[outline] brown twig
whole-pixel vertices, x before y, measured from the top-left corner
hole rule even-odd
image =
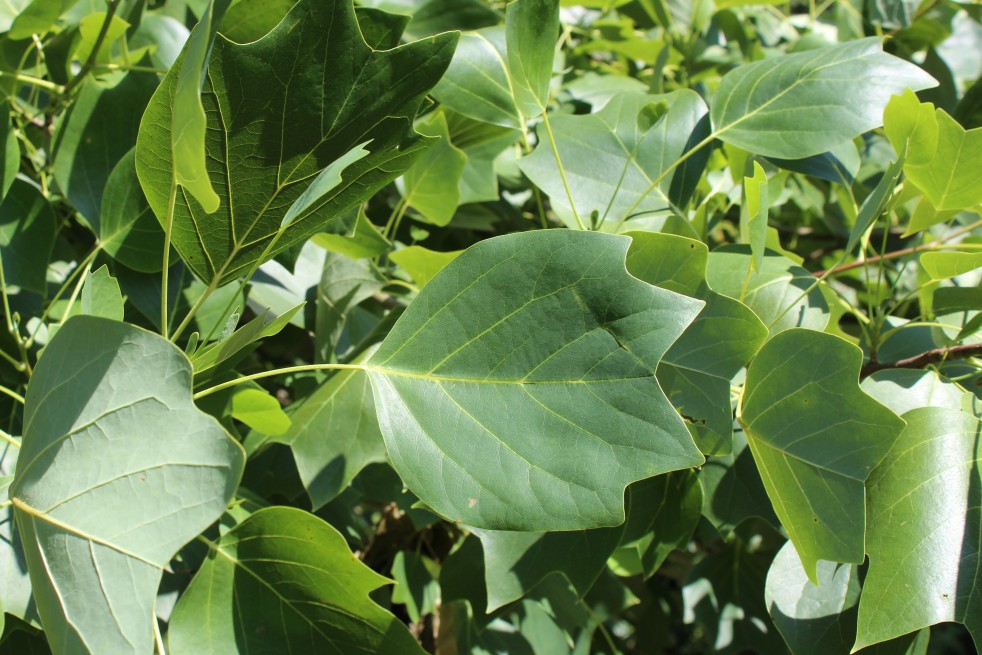
[[[882,362],[870,361],[861,368],[860,377],[862,379],[879,370],[900,368],[919,369],[948,360],[964,359],[982,355],[982,343],[977,343],[929,350],[916,356],[892,362]]]

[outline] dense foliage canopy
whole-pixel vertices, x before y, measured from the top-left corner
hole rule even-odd
[[[809,655],[971,653],[982,638],[982,4],[951,0],[219,0],[8,0],[0,5],[0,483],[0,653],[116,654],[313,653],[406,655],[744,653]]]

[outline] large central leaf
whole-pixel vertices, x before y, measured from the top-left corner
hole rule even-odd
[[[10,494],[39,612],[50,643],[55,653],[152,653],[154,603],[163,568],[185,543],[218,518],[234,494],[245,461],[242,449],[215,420],[196,409],[191,398],[191,365],[180,350],[163,338],[124,323],[85,315],[69,319],[45,350],[28,387],[24,418],[25,432]]]
[[[534,531],[569,530],[616,525],[624,520],[623,495],[626,484],[665,472],[697,465],[703,461],[682,421],[664,395],[654,375],[662,356],[699,312],[703,302],[643,283],[626,272],[625,259],[631,239],[603,234],[552,230],[510,235],[487,240],[465,251],[427,284],[368,363],[380,424],[392,462],[406,483],[424,503],[445,516],[479,528]]]
[[[456,43],[456,34],[444,34],[387,51],[374,51],[364,42],[350,0],[327,2],[301,0],[272,32],[254,43],[240,45],[219,37],[214,46],[201,96],[207,117],[206,147],[208,175],[221,201],[217,212],[210,214],[183,188],[178,194],[174,215],[173,244],[195,272],[205,279],[226,282],[249,269],[264,253],[290,209],[325,167],[363,146],[369,153],[348,163],[339,182],[317,194],[292,221],[266,257],[302,241],[318,231],[342,231],[345,227],[339,217],[345,209],[366,199],[405,171],[427,144],[411,127],[420,101],[438,81],[448,65]],[[150,205],[162,223],[166,223],[173,165],[170,127],[180,59],[158,89],[145,113],[137,146],[137,169]]]

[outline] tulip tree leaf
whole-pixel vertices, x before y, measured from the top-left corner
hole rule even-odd
[[[919,408],[905,414],[908,425],[887,457],[869,479],[869,521],[867,550],[871,561],[859,607],[857,649],[944,621],[963,622],[978,648],[982,646],[982,590],[977,583],[982,575],[980,527],[982,523],[982,443],[979,419],[967,413],[944,408]]]
[[[33,184],[17,178],[13,183],[9,191],[0,203],[0,250],[5,284],[41,292],[46,290],[46,272],[54,243],[57,227],[56,217],[51,205],[41,192]]]
[[[118,282],[109,272],[107,267],[104,265],[94,272],[87,272],[80,299],[82,313],[95,316],[100,316],[122,322],[124,314],[124,302]]]
[[[69,319],[48,344],[28,386],[24,418],[25,432],[10,494],[31,577],[37,607],[53,650],[60,653],[151,653],[153,641],[152,628],[154,601],[164,568],[179,549],[220,516],[236,490],[244,463],[243,450],[214,419],[197,410],[191,399],[191,367],[183,353],[167,340],[138,328],[103,318],[80,316]]]
[[[620,540],[624,528],[617,526],[609,528],[560,532],[525,532],[473,530],[474,534],[480,538],[484,554],[485,579],[487,590],[487,613],[491,612],[525,595],[547,576],[553,573],[560,573],[568,579],[579,597],[583,597],[597,579]]]
[[[792,327],[804,327],[816,330],[824,330],[829,321],[829,308],[820,288],[815,283],[816,278],[812,273],[780,254],[771,250],[765,251],[762,263],[757,270],[753,270],[753,261],[750,249],[747,245],[731,245],[718,248],[709,254],[707,269],[707,280],[712,289],[744,304],[754,312],[773,335]]]
[[[857,565],[819,561],[817,574],[818,584],[813,584],[806,575],[792,542],[788,541],[777,554],[768,572],[764,593],[771,619],[795,655],[849,655],[855,638],[860,589],[859,572]],[[929,633],[928,629],[905,635],[862,651],[871,655],[925,655]]]
[[[508,5],[506,13],[506,46],[508,70],[516,106],[528,118],[536,117],[545,110],[548,98],[557,38],[559,34],[559,3],[554,0],[517,0]]]
[[[140,117],[158,85],[158,77],[154,74],[131,71],[113,88],[105,88],[91,81],[83,85],[77,99],[59,124],[54,137],[54,177],[69,200],[95,230],[100,233],[100,212],[104,190],[114,168],[133,147],[137,140]]]
[[[908,153],[904,168],[907,179],[923,192],[935,212],[964,209],[982,203],[982,191],[979,187],[977,173],[982,166],[982,128],[966,130],[942,109],[935,110],[932,104],[919,102],[915,94],[909,90],[902,95],[891,100],[884,115],[887,134],[898,153],[907,143]],[[913,220],[908,232],[930,226]]]
[[[862,392],[857,383],[862,351],[841,338],[795,327],[770,338],[748,368],[741,421],[765,486],[777,514],[796,547],[809,578],[816,582],[818,559],[861,564],[865,557],[865,482],[870,472],[886,455],[904,424],[898,416]]]
[[[631,240],[606,234],[551,230],[509,235],[482,241],[456,258],[421,291],[368,362],[381,428],[392,462],[406,484],[428,507],[453,520],[486,529],[535,531],[570,530],[616,525],[624,520],[623,489],[633,481],[702,463],[702,457],[653,376],[661,358],[700,310],[702,302],[640,282],[625,271],[625,257]]]
[[[419,287],[425,286],[441,270],[458,256],[463,251],[442,252],[430,250],[421,246],[408,246],[390,254],[390,260],[402,267]]]
[[[290,406],[288,413],[292,423],[290,429],[275,439],[291,448],[300,476],[314,509],[318,509],[342,492],[363,468],[372,462],[384,462],[386,458],[385,446],[380,432],[368,376],[364,372],[348,370],[338,372],[301,401]]]
[[[786,159],[800,159],[825,152],[882,124],[884,109],[891,96],[909,88],[916,91],[935,86],[937,82],[917,66],[882,52],[882,39],[871,37],[841,44],[762,60],[740,66],[723,77],[711,101],[711,117],[715,136],[725,142],[761,155]]]
[[[105,192],[102,197],[101,214],[99,222],[99,236],[102,250],[127,267],[140,272],[153,273],[161,271],[164,245],[164,234],[147,202],[136,173],[135,164],[135,152],[132,148],[114,167],[107,181]]]
[[[450,222],[457,208],[460,196],[459,183],[467,161],[467,156],[450,142],[446,117],[440,112],[435,112],[417,124],[417,132],[434,139],[433,144],[405,173],[403,179],[403,202],[418,212],[424,222],[444,227]]]
[[[730,452],[733,420],[730,397],[730,380],[748,363],[767,336],[767,330],[752,311],[737,301],[712,291],[706,283],[707,247],[701,242],[673,235],[647,232],[629,232],[633,240],[627,261],[628,270],[636,277],[651,284],[703,300],[707,303],[695,320],[666,354],[658,369],[658,379],[672,403],[690,422],[701,450],[707,454],[720,455]]]
[[[209,555],[173,611],[168,634],[169,654],[218,653],[236,645],[244,652],[270,652],[284,649],[288,652],[363,654],[387,653],[413,655],[424,653],[404,625],[369,598],[369,593],[391,582],[364,565],[352,554],[342,535],[322,520],[301,509],[274,506],[257,511],[215,542],[208,541]]]
[[[258,262],[303,241],[319,231],[346,233],[346,210],[366,199],[406,170],[429,143],[412,131],[412,120],[421,101],[448,65],[457,36],[445,34],[385,51],[373,51],[362,38],[351,2],[345,0],[329,3],[301,0],[274,30],[256,42],[240,45],[218,36],[213,48],[202,93],[208,128],[205,141],[209,179],[223,201],[211,215],[192,197],[179,192],[174,217],[174,247],[202,279],[229,282]],[[171,103],[178,83],[176,63],[151,101],[144,118],[137,146],[137,169],[149,202],[161,223],[166,221],[172,159],[170,144]],[[280,226],[289,210],[324,168],[348,153],[350,158],[340,183],[321,196],[281,231]],[[350,155],[359,145],[369,152],[358,159]]]
[[[741,208],[741,222],[740,226],[742,241],[750,244],[753,260],[753,270],[760,270],[763,262],[767,232],[769,199],[768,194],[768,181],[765,173],[759,162],[753,161],[754,172],[753,177],[744,177],[744,204]]]
[[[599,113],[579,116],[557,115],[550,119],[558,153],[577,213],[581,216],[589,216],[595,211],[600,219],[614,223],[632,214],[665,210],[679,200],[670,194],[674,174],[668,174],[640,203],[635,204],[657,178],[683,154],[691,134],[707,111],[704,101],[694,91],[685,90],[663,95],[628,93],[616,95]],[[548,140],[541,134],[540,145],[520,162],[521,169],[536,185],[549,195],[553,205],[562,212],[571,213],[565,185]],[[659,105],[662,115],[652,124],[639,119]]]

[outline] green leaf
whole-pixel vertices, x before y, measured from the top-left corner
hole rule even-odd
[[[237,43],[248,43],[262,38],[276,26],[295,4],[297,0],[266,0],[262,2],[251,2],[247,0],[234,0],[222,16],[219,30],[224,36]]]
[[[98,228],[99,239],[102,250],[127,267],[140,272],[155,273],[161,271],[164,245],[164,234],[148,204],[137,177],[135,166],[135,149],[131,149],[119,161],[110,173],[103,196]]]
[[[958,410],[962,408],[962,401],[966,394],[957,384],[941,378],[937,372],[908,369],[886,369],[877,371],[865,379],[861,384],[863,391],[898,415],[902,415],[913,409],[924,407],[940,407]]]
[[[473,32],[463,33],[448,69],[433,90],[433,97],[456,112],[473,119],[504,127],[518,129],[524,125],[524,120],[515,104],[505,51],[505,29],[501,27],[492,27]]]
[[[462,251],[442,252],[430,250],[421,246],[410,246],[394,252],[389,255],[389,259],[404,269],[410,276],[419,288],[423,288],[441,270],[459,256]]]
[[[485,579],[487,591],[487,614],[525,595],[548,575],[559,573],[567,578],[578,596],[582,598],[597,579],[620,540],[624,528],[618,527],[562,532],[522,532],[471,530],[481,541],[484,554]]]
[[[231,397],[231,416],[249,427],[264,434],[274,436],[281,435],[287,431],[291,425],[290,419],[283,411],[279,401],[265,390],[253,388],[244,388],[236,391]]]
[[[311,241],[329,251],[340,254],[351,259],[364,259],[374,257],[388,251],[391,245],[368,218],[363,211],[359,210],[354,230],[351,236],[336,235],[325,233],[314,235]]]
[[[9,100],[5,100],[0,103],[0,152],[3,156],[0,160],[0,201],[5,197],[18,173],[20,161],[20,147],[16,135],[11,129],[10,106]]]
[[[982,202],[982,193],[977,182],[977,172],[982,166],[982,127],[967,131],[944,111],[928,103],[920,103],[910,90],[901,95],[893,98],[887,107],[884,118],[888,137],[898,152],[906,145],[908,150],[904,171],[909,181],[921,190],[935,212],[941,212],[972,207]],[[925,228],[937,221],[925,222],[912,220],[907,234]]]
[[[807,576],[792,542],[788,541],[777,554],[768,571],[765,589],[765,602],[772,620],[795,655],[845,655],[849,653],[856,627],[856,609],[860,593],[858,566],[823,561],[818,563],[816,576],[817,584],[813,584]]]
[[[869,196],[865,199],[860,207],[856,221],[850,233],[844,252],[850,255],[856,246],[864,239],[867,232],[886,209],[899,179],[906,159],[903,154],[887,168]]]
[[[559,0],[516,0],[507,6],[506,17],[506,45],[508,72],[516,107],[527,118],[533,118],[545,111],[547,105],[557,38],[559,34]]]
[[[103,28],[106,18],[106,12],[91,13],[81,20],[78,25],[79,38],[72,57],[80,61],[87,61],[98,44],[99,49],[94,60],[95,65],[105,65],[111,63],[114,44],[125,35],[131,25],[117,15],[113,16],[104,32]]]
[[[752,256],[749,247],[740,245],[721,246],[709,254],[707,269],[707,281],[712,289],[741,302],[752,310],[773,335],[794,327],[804,327],[816,330],[824,330],[829,321],[829,308],[814,275],[789,259],[771,250],[765,251],[763,262],[757,271],[752,270]]]
[[[315,510],[319,509],[343,491],[363,468],[372,462],[384,462],[386,458],[385,446],[379,427],[369,380],[367,374],[353,370],[339,371],[300,401],[290,406],[288,412],[291,422],[290,428],[274,440],[289,446],[293,453],[299,475]]]
[[[749,244],[752,255],[752,270],[759,271],[763,263],[767,233],[769,200],[767,176],[758,162],[753,161],[754,173],[752,177],[745,177],[743,186],[744,204],[741,208],[741,220],[740,225],[741,241]]]
[[[711,112],[714,135],[721,140],[757,154],[785,159],[800,159],[825,152],[882,124],[884,109],[891,95],[909,89],[920,90],[936,85],[935,81],[918,67],[883,52],[881,38],[871,37],[834,46],[776,57],[740,66],[724,76],[712,99]]]
[[[728,535],[746,519],[754,517],[761,518],[777,528],[779,523],[742,429],[734,434],[732,452],[728,455],[708,457],[699,474],[703,495],[702,513],[721,534]]]
[[[498,177],[495,171],[495,160],[510,146],[514,145],[521,135],[520,131],[474,120],[444,107],[443,112],[447,118],[451,142],[466,155],[467,160],[460,179],[460,204],[482,202],[493,202],[499,199]]]
[[[418,219],[441,227],[449,224],[457,208],[460,196],[459,183],[468,157],[451,143],[446,118],[442,112],[434,112],[416,124],[419,133],[434,139],[430,148],[404,173],[401,189],[404,203],[419,213]]]
[[[813,584],[806,575],[792,542],[788,541],[777,554],[768,572],[764,593],[771,619],[795,655],[849,655],[854,640],[860,594],[859,570],[856,565],[821,561],[818,565],[818,584]],[[871,655],[925,655],[929,631],[924,630],[899,637],[861,652]]]
[[[342,172],[354,163],[371,153],[364,148],[371,142],[369,141],[356,146],[324,168],[308,186],[291,206],[282,220],[280,228],[283,229],[287,227],[300,217],[307,213],[326,195],[342,183]]]
[[[124,314],[124,303],[118,282],[109,272],[107,267],[104,265],[93,272],[87,271],[85,281],[81,293],[81,310],[83,314],[102,317],[122,322]]]
[[[361,6],[356,6],[356,13],[362,34],[367,44],[375,50],[384,50],[397,47],[400,43],[402,36],[412,17],[400,15],[369,7]],[[433,34],[451,30],[436,30]]]
[[[55,653],[150,653],[153,641],[152,628],[154,600],[163,570],[177,551],[221,515],[236,489],[243,466],[243,452],[214,419],[197,410],[191,399],[191,367],[181,351],[160,336],[104,318],[77,316],[68,320],[46,347],[28,386],[24,416],[25,432],[10,495],[25,552],[38,610]]]
[[[317,289],[317,300],[315,326],[316,351],[317,359],[324,362],[330,362],[336,359],[338,343],[345,321],[351,310],[360,303],[376,294],[385,286],[385,281],[376,268],[367,260],[355,260],[336,253],[328,253]]]
[[[672,551],[686,548],[700,520],[703,496],[698,477],[694,471],[680,471],[659,476],[633,484],[628,490],[628,513],[617,553],[631,552],[639,561],[644,578],[652,576],[661,566]]]
[[[248,323],[225,337],[198,350],[191,358],[195,373],[198,375],[219,365],[259,340],[276,334],[289,324],[293,316],[304,306],[302,302],[278,317],[267,309]]]
[[[214,542],[208,542],[210,554],[173,611],[168,634],[169,652],[176,655],[227,652],[271,652],[286,649],[291,652],[362,654],[422,655],[423,651],[400,621],[370,600],[369,593],[391,582],[368,568],[353,556],[341,534],[322,520],[302,510],[284,507],[262,508]]]
[[[810,580],[817,582],[817,560],[858,563],[864,562],[865,482],[870,472],[885,456],[905,424],[895,414],[862,392],[857,384],[862,351],[841,338],[818,332],[794,328],[776,335],[765,344],[748,369],[740,420],[774,509],[795,545]]]
[[[962,275],[982,267],[982,252],[965,252],[949,251],[947,252],[925,252],[919,255],[919,263],[933,280],[942,280]]]
[[[982,546],[979,529],[982,524],[982,479],[979,474],[982,455],[979,420],[963,412],[939,408],[914,409],[903,416],[908,424],[887,457],[869,479],[869,524],[867,536],[870,565],[859,606],[857,649],[944,621],[957,621],[965,624],[977,647],[982,646],[982,594],[977,583],[982,573],[978,554]]]
[[[685,623],[697,622],[705,631],[713,653],[732,655],[753,651],[770,655],[783,655],[788,652],[779,634],[771,623],[762,593],[768,566],[773,555],[765,536],[751,530],[751,525],[740,527],[735,538],[707,554],[690,571],[682,589]]]
[[[616,525],[624,519],[623,488],[634,481],[701,463],[703,459],[653,376],[661,357],[696,315],[703,303],[642,283],[624,269],[630,239],[610,235],[553,230],[508,235],[483,241],[464,252],[431,281],[403,314],[368,364],[382,431],[392,463],[406,483],[428,507],[453,520],[486,529],[540,531],[569,530]]]
[[[418,623],[422,615],[435,613],[439,604],[440,594],[439,584],[433,572],[438,566],[431,559],[411,551],[401,551],[396,554],[392,566],[392,575],[396,582],[392,595],[393,603],[403,604],[412,622]]]
[[[53,140],[54,159],[53,166],[54,178],[69,201],[83,216],[97,234],[103,233],[100,223],[100,213],[104,193],[110,176],[116,166],[136,144],[141,115],[158,85],[158,78],[156,74],[130,71],[115,87],[105,88],[90,80],[83,85],[75,100],[59,122]]]
[[[407,169],[428,143],[413,133],[410,122],[420,102],[446,68],[457,37],[447,34],[379,53],[364,43],[350,1],[325,3],[301,0],[272,32],[254,43],[239,45],[219,37],[214,45],[202,94],[208,129],[206,143],[208,175],[223,200],[217,211],[209,216],[195,199],[179,193],[174,218],[174,246],[189,265],[201,278],[224,283],[249,270],[252,266],[322,231],[347,232],[341,218],[346,210],[362,202]],[[166,222],[172,160],[170,145],[171,102],[177,92],[178,74],[171,70],[145,112],[137,148],[137,170],[149,202],[161,223]],[[365,142],[370,153],[345,167],[341,184],[322,197],[281,232],[280,227],[288,210],[323,169]],[[273,71],[292,71],[280,80]]]
[[[50,203],[34,185],[21,179],[16,179],[0,204],[0,253],[6,287],[20,287],[44,294],[46,290],[46,273],[55,239],[56,219]]]
[[[752,311],[740,303],[711,290],[706,283],[707,247],[701,242],[674,235],[642,232],[628,232],[633,239],[626,264],[630,273],[642,281],[706,301],[706,306],[664,357],[657,371],[658,380],[676,409],[690,421],[697,443],[705,454],[722,454],[730,451],[733,419],[730,397],[730,380],[748,363],[767,336],[767,330]]]
[[[32,594],[32,589],[24,553],[14,516],[13,507],[10,505],[0,510],[0,596],[3,612],[16,617],[36,627],[40,627],[40,619]],[[0,447],[3,452],[0,461],[0,494],[7,496],[9,486],[13,480],[13,474],[19,452],[17,447],[8,444]],[[8,645],[5,639],[3,645]]]
[[[707,110],[701,98],[694,91],[682,90],[667,95],[618,94],[596,114],[576,116],[556,115],[550,121],[558,153],[566,179],[564,183],[551,148],[540,128],[540,145],[519,163],[523,172],[548,195],[556,210],[572,215],[566,188],[567,182],[579,216],[589,216],[595,211],[600,219],[614,222],[628,218],[628,214],[649,213],[669,209],[673,204],[670,194],[674,173],[667,176],[642,201],[638,201],[651,185],[686,149],[690,136]],[[641,120],[649,109],[661,105],[668,109],[654,124]]]
[[[10,27],[7,36],[13,40],[29,39],[33,34],[44,35],[51,28],[60,15],[72,5],[72,0],[32,0],[23,7],[17,15]]]
[[[168,125],[170,141],[168,156],[163,158],[171,165],[165,170],[172,175],[172,185],[180,185],[193,196],[205,213],[212,214],[219,208],[220,200],[212,185],[206,159],[206,132],[208,123],[203,101],[203,85],[218,27],[230,0],[210,0],[198,23],[191,32],[181,58],[175,62],[168,77],[173,81],[170,104],[171,114]],[[158,91],[152,101],[163,97]]]

